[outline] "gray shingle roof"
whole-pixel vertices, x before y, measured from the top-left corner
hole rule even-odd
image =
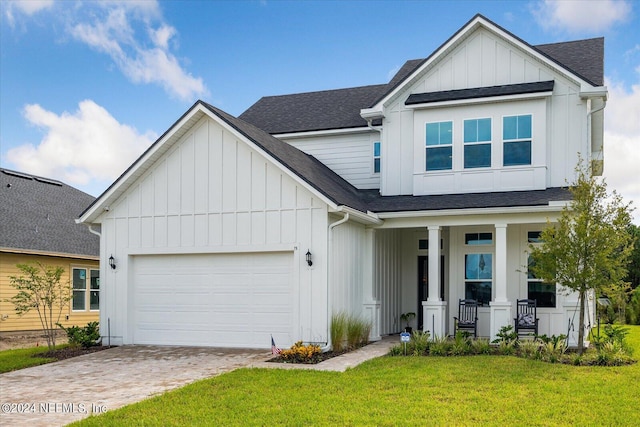
[[[360,195],[364,200],[369,210],[377,213],[390,212],[447,210],[483,208],[496,208],[538,206],[548,205],[552,201],[562,201],[571,200],[572,196],[569,190],[565,188],[550,188],[543,190],[535,190],[521,191],[456,194],[417,196],[381,196],[377,190],[361,190]]]
[[[515,84],[454,90],[443,91],[412,94],[405,100],[405,105],[408,105],[446,101],[480,98],[520,94],[524,94],[553,91],[554,81],[550,81]]]
[[[369,105],[386,90],[387,85],[375,85],[351,88],[277,96],[268,96],[262,98],[239,116],[239,118],[272,134],[333,129],[341,129],[359,127],[366,127],[367,123],[360,115],[361,108]]]
[[[333,90],[263,97],[238,117],[272,134],[363,127],[367,125],[366,121],[360,117],[360,110],[372,106],[403,82],[406,78],[429,58],[408,60],[387,84]],[[567,70],[581,77],[595,86],[603,85],[604,65],[604,38],[598,38],[533,46],[494,23],[498,27]],[[431,56],[437,52],[439,47]]]
[[[602,86],[604,83],[604,37],[597,38],[549,44],[537,45],[533,47],[551,59],[564,66],[576,74],[580,76],[595,86]]]
[[[58,181],[0,168],[0,248],[19,249],[40,252],[88,256],[98,256],[100,238],[89,231],[85,225],[76,224],[75,220],[85,207],[94,201],[94,197]]]

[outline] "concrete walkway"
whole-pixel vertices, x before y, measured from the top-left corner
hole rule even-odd
[[[106,412],[185,385],[194,381],[210,377],[242,367],[278,368],[287,369],[310,369],[342,372],[372,358],[386,354],[391,346],[398,343],[398,337],[388,337],[355,351],[315,365],[297,365],[265,362],[273,356],[263,350],[238,350],[201,347],[123,346],[53,363],[7,373],[0,375],[0,426],[60,426],[86,417],[93,413]]]

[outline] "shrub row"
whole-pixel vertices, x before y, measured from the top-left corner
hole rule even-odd
[[[565,335],[548,337],[544,335],[522,340],[516,334],[511,326],[503,327],[497,335],[498,338],[491,343],[486,339],[472,339],[468,333],[460,332],[454,337],[436,337],[431,340],[428,332],[416,331],[412,333],[410,342],[392,347],[388,355],[395,356],[409,355],[414,356],[456,356],[485,354],[490,355],[509,355],[554,363],[562,363],[583,366],[587,365],[616,366],[630,364],[637,362],[632,357],[632,351],[624,340],[626,333],[623,328],[610,326],[605,328],[605,334],[597,338],[593,337],[594,348],[589,349],[581,355],[568,349]]]

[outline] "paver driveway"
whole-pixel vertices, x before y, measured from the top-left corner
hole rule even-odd
[[[7,373],[0,375],[0,401],[2,408],[0,415],[0,426],[60,426],[85,417],[91,413],[112,410],[203,378],[209,377],[241,367],[257,364],[269,358],[270,354],[264,350],[241,350],[194,347],[123,346],[49,364]]]

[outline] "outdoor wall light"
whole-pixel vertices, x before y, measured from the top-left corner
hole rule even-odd
[[[306,260],[308,264],[308,266],[312,266],[312,255],[309,250],[308,250],[306,254]]]
[[[115,260],[112,254],[109,258],[109,264],[111,268],[115,270],[116,268]]]

